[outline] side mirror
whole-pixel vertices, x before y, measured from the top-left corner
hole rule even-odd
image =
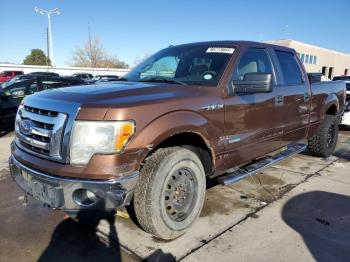
[[[245,73],[243,80],[235,80],[231,82],[231,87],[233,92],[236,93],[268,93],[272,91],[272,75],[268,73],[247,73],[246,75]]]

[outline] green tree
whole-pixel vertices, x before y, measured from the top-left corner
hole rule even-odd
[[[30,54],[23,60],[23,64],[26,65],[46,65],[51,66],[51,62],[50,60],[41,49],[32,49]]]

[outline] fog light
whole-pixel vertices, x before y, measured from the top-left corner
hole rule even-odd
[[[82,206],[89,206],[94,205],[97,201],[97,196],[92,191],[85,189],[79,189],[75,191],[74,191],[72,195],[74,201],[77,205]]]

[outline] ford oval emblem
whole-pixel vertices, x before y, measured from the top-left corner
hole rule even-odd
[[[25,135],[30,135],[32,134],[32,130],[35,126],[33,122],[30,120],[23,120],[20,124],[20,129],[21,133],[23,133]]]

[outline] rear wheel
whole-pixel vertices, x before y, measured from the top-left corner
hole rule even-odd
[[[331,156],[334,152],[337,142],[338,137],[339,125],[338,121],[336,117],[332,115],[326,115],[326,117],[314,136],[308,139],[308,148],[311,153],[316,156],[323,157],[327,157]]]
[[[160,148],[146,160],[141,170],[139,179],[135,189],[134,198],[134,206],[137,219],[143,229],[147,232],[161,239],[173,239],[184,233],[196,219],[199,215],[203,205],[205,194],[206,185],[204,168],[198,156],[191,150],[179,147]]]

